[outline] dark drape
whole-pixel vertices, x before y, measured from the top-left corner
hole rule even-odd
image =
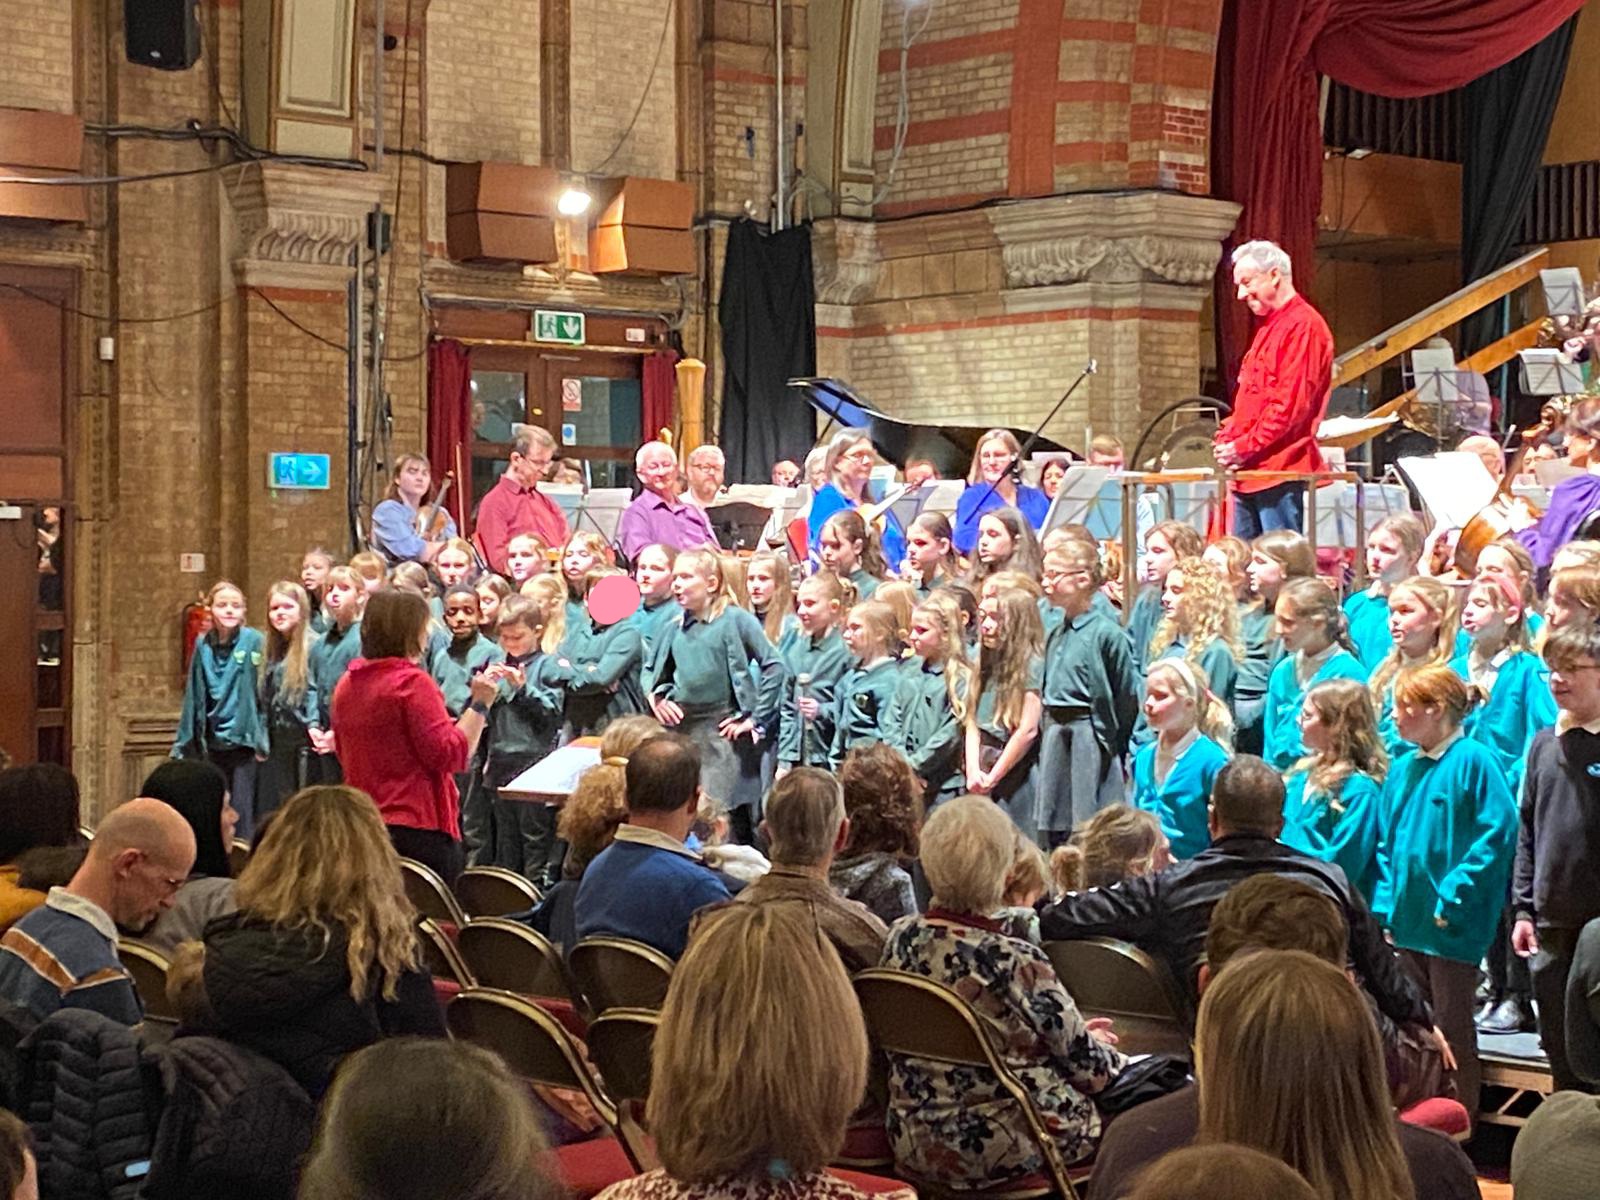
[[[719,307],[725,368],[719,443],[727,458],[727,477],[732,482],[767,482],[773,463],[785,458],[799,461],[813,444],[815,423],[812,410],[797,390],[787,387],[788,378],[815,375],[816,345],[810,227],[803,225],[772,234],[748,219],[731,224]]]
[[[674,367],[681,357],[675,349],[655,352],[644,360],[642,374],[642,430],[643,440],[659,439],[662,429],[672,429],[674,420],[676,380]]]
[[[1467,85],[1464,91],[1462,201],[1462,280],[1473,281],[1514,258],[1515,238],[1523,220],[1543,158],[1549,128],[1559,99],[1578,17],[1574,16],[1531,49]],[[1464,357],[1506,334],[1502,306],[1494,305],[1465,322],[1458,352]]]
[[[457,466],[458,452],[462,471],[470,471],[467,446],[471,432],[470,364],[467,349],[459,342],[447,339],[433,341],[429,348],[429,392],[427,454],[435,485]],[[445,506],[451,510],[459,529],[466,530],[464,513],[471,490],[469,478],[458,478]]]
[[[1316,218],[1321,198],[1321,132],[1318,122],[1318,72],[1371,93],[1394,97],[1419,96],[1463,86],[1535,46],[1582,7],[1583,0],[1304,0],[1292,5],[1279,0],[1226,0],[1218,47],[1218,70],[1213,109],[1213,194],[1244,206],[1231,243],[1263,237],[1280,243],[1301,266],[1297,285],[1311,283]],[[1248,339],[1248,312],[1234,298],[1226,256],[1217,278],[1216,322],[1219,363],[1229,386]]]

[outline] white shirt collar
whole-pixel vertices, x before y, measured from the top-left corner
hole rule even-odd
[[[1443,756],[1455,743],[1463,738],[1464,734],[1462,730],[1458,728],[1441,742],[1430,750],[1418,750],[1422,756],[1436,761],[1440,760]]]
[[[51,887],[47,895],[46,906],[79,918],[90,924],[110,942],[115,943],[119,935],[114,921],[102,908],[93,902],[62,887]]]
[[[1200,736],[1198,727],[1192,729],[1168,752],[1158,739],[1156,752],[1158,757],[1168,759],[1175,763],[1196,743]]]
[[[615,836],[615,840],[644,845],[678,854],[699,861],[701,857],[683,843],[657,830],[625,822],[618,826]]]

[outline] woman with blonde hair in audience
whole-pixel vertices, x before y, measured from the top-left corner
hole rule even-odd
[[[307,788],[289,799],[274,817],[235,886],[236,913],[211,921],[201,943],[184,943],[172,974],[188,980],[185,1026],[246,1046],[281,1064],[315,1098],[320,1097],[345,1054],[391,1035],[445,1035],[430,977],[421,969],[415,925],[416,913],[404,894],[398,857],[375,805],[366,794],[344,785]]]
[[[1217,1144],[1185,1148],[1164,1156],[1140,1175],[1137,1186],[1128,1194],[1128,1200],[1317,1200],[1317,1194],[1296,1171],[1280,1160],[1245,1146]]]
[[[1074,891],[1111,885],[1130,877],[1151,874],[1173,864],[1170,846],[1156,814],[1124,804],[1115,804],[1102,809],[1075,830],[1070,841],[1054,850],[1049,858],[1052,876],[1058,891]]]
[[[843,1147],[847,1124],[865,1092],[869,1048],[864,1021],[842,961],[804,904],[731,904],[705,913],[673,974],[653,1043],[646,1118],[662,1167],[605,1188],[598,1200],[862,1200],[862,1192],[825,1169]],[[898,1200],[909,1200],[909,1188],[890,1193]]]
[[[617,827],[626,820],[625,773],[628,757],[638,745],[662,732],[664,728],[652,716],[632,715],[615,719],[600,738],[601,761],[583,772],[557,817],[557,835],[567,846],[561,879],[545,891],[541,903],[519,918],[564,950],[577,940],[574,909],[579,882],[589,862],[612,843]]]
[[[971,1003],[994,1036],[998,1053],[1027,1090],[1065,1162],[1078,1162],[1094,1154],[1102,1122],[1092,1098],[1114,1080],[1126,1062],[1114,1048],[1108,1021],[1084,1021],[1040,947],[1008,935],[994,917],[1015,859],[1016,833],[1006,814],[986,798],[962,795],[935,810],[922,833],[921,863],[932,889],[933,903],[925,915],[906,917],[891,928],[882,964],[953,988]],[[890,1054],[888,1128],[897,1169],[943,1190],[993,1188],[1042,1170],[1044,1161],[1015,1101],[988,1071]]]
[[[299,1200],[499,1200],[555,1200],[564,1192],[545,1159],[545,1136],[527,1089],[495,1054],[464,1042],[396,1038],[351,1055],[323,1105],[318,1135],[302,1174]]]

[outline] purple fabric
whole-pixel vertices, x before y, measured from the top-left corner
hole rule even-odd
[[[1582,521],[1600,508],[1600,476],[1587,474],[1564,480],[1553,489],[1548,507],[1542,518],[1534,525],[1517,533],[1516,538],[1529,552],[1538,568],[1547,568],[1558,550],[1573,537]]]
[[[661,543],[685,550],[708,546],[718,549],[718,543],[704,510],[692,505],[669,502],[653,492],[645,491],[629,504],[621,517],[618,528],[618,542],[623,555],[632,561],[646,545]]]

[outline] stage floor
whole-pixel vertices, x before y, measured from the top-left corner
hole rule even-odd
[[[1524,1124],[1543,1097],[1553,1090],[1548,1064],[1536,1033],[1490,1034],[1478,1033],[1478,1047],[1483,1066],[1483,1088],[1480,1103],[1480,1118],[1483,1122],[1516,1126]]]

